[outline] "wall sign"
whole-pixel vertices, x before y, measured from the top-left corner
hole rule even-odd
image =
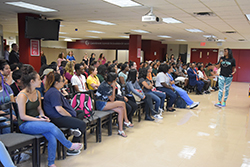
[[[141,58],[141,48],[138,48],[137,51],[137,58]]]
[[[40,55],[40,51],[39,40],[30,40],[30,55],[33,56],[39,56]]]

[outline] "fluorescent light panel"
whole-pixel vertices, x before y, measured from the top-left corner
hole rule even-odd
[[[184,23],[180,21],[173,18],[162,18],[162,21],[169,24],[172,23]]]
[[[88,20],[88,22],[99,24],[104,25],[116,25],[116,24],[104,21],[100,20]]]
[[[121,36],[119,37],[126,38],[131,38],[128,36]]]
[[[248,20],[249,22],[250,20],[250,14],[245,14]]]
[[[158,37],[165,38],[173,38],[171,36],[163,35],[158,35]]]
[[[71,41],[73,40],[69,38],[65,38],[67,39],[64,39],[64,41]]]
[[[225,40],[223,39],[218,39],[218,42],[225,42]]]
[[[59,34],[69,34],[66,32],[59,32]]]
[[[100,37],[94,36],[87,36],[85,37],[94,38],[98,38]]]
[[[203,37],[208,38],[213,37],[211,38],[216,38],[216,36],[212,35],[203,35]]]
[[[187,40],[181,39],[176,39],[176,41],[185,41]]]
[[[142,6],[142,5],[131,0],[102,0],[109,3],[110,3],[114,5],[116,5],[120,7],[131,7]]]
[[[150,33],[150,32],[143,30],[139,30],[141,29],[137,30],[130,30],[138,33]]]
[[[24,8],[33,10],[43,12],[57,12],[57,10],[52,9],[36,5],[24,2],[4,2],[7,4],[15,6]]]
[[[104,33],[104,32],[92,30],[87,30],[87,32],[96,33]]]
[[[184,29],[190,32],[204,32],[202,30],[198,29]]]

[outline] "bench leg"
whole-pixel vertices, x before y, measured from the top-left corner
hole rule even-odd
[[[35,138],[33,142],[32,155],[32,166],[34,167],[38,167],[37,160],[37,156],[38,154],[37,150],[38,152],[37,147],[37,143]]]
[[[88,149],[87,148],[87,143],[86,130],[85,131],[83,136],[84,138],[84,150]]]
[[[112,114],[109,115],[108,129],[108,136],[111,136],[112,134]]]
[[[101,120],[99,117],[97,125],[97,132],[95,133],[98,133],[98,141],[101,142],[102,138],[102,131],[101,124]]]

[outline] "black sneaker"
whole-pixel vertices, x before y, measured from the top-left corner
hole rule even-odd
[[[82,152],[79,150],[68,150],[66,151],[67,155],[72,156],[80,154]]]

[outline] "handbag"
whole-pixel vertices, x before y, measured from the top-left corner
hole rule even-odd
[[[135,94],[133,92],[132,94],[134,97],[136,102],[137,100],[137,102],[141,101],[141,98]],[[143,94],[141,90],[139,90],[135,89],[137,90],[135,91],[138,91],[142,96]]]

